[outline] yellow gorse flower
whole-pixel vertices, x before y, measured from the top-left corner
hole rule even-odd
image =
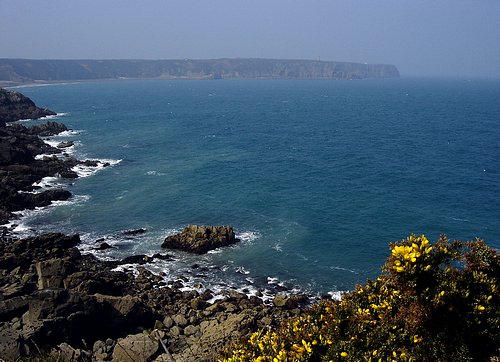
[[[479,331],[497,330],[498,318],[493,319],[500,298],[498,292],[499,278],[489,270],[498,265],[497,256],[480,244],[449,243],[444,237],[432,247],[424,236],[413,235],[396,244],[391,244],[391,252],[383,270],[389,272],[361,286],[356,286],[352,292],[346,293],[339,302],[322,301],[303,314],[292,318],[274,330],[265,328],[251,335],[247,343],[235,344],[223,360],[233,362],[270,361],[274,362],[287,361],[331,360],[404,361],[433,360],[422,354],[426,349],[439,344],[424,331],[420,322],[436,311],[443,316],[456,310],[471,319],[481,321],[481,325],[475,324],[474,328]],[[456,260],[472,269],[465,271],[455,266]],[[400,311],[405,311],[410,318],[401,319]],[[461,259],[465,250],[469,259]],[[485,332],[482,338],[493,340]],[[441,322],[446,324],[447,320],[442,317]],[[455,299],[463,303],[454,304]],[[447,360],[442,355],[440,360]]]
[[[417,262],[419,260],[432,252],[433,247],[429,245],[429,241],[424,235],[418,236],[411,235],[407,240],[407,245],[396,245],[392,247],[391,253],[394,259],[393,268],[396,272],[401,273],[410,270]],[[430,270],[430,265],[426,265],[423,270]]]

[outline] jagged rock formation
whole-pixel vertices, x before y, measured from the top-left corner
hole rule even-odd
[[[305,60],[235,58],[231,59],[194,60],[189,59],[179,60],[39,60],[17,59],[0,59],[0,81],[15,83],[28,83],[38,81],[49,82],[75,80],[113,79],[127,78],[186,79],[336,79],[390,78],[399,76],[398,70],[394,65]]]
[[[0,224],[4,224],[13,216],[10,212],[50,205],[53,200],[66,200],[72,195],[69,191],[57,188],[38,192],[33,184],[45,177],[58,175],[65,178],[75,178],[79,176],[71,169],[81,162],[71,157],[60,159],[55,156],[46,156],[42,159],[35,159],[36,155],[43,154],[47,155],[61,153],[60,149],[54,148],[42,141],[38,135],[53,135],[67,129],[64,125],[53,122],[49,122],[43,125],[28,128],[22,125],[18,124],[0,128]]]
[[[235,243],[240,240],[236,238],[232,227],[226,226],[205,226],[189,225],[180,233],[169,236],[166,238],[161,246],[164,248],[176,249],[201,254],[217,248],[227,246]]]
[[[36,119],[47,116],[56,114],[56,113],[45,108],[40,108],[36,106],[32,100],[18,92],[8,91],[4,89],[0,88],[0,127],[4,126],[6,122],[11,122],[23,119]]]
[[[56,154],[62,153],[61,149],[70,145],[65,143],[58,148],[51,147],[40,138],[55,135],[68,130],[65,125],[53,122],[27,127],[20,124],[5,124],[10,122],[25,118],[35,118],[56,113],[36,107],[30,99],[16,92],[8,92],[0,88],[0,225],[6,223],[15,216],[11,212],[26,209],[32,209],[49,205],[52,201],[69,199],[71,195],[69,191],[58,188],[40,191],[33,184],[48,176],[57,176],[70,179],[77,178],[77,173],[71,169],[78,164],[94,167],[98,165],[96,160],[79,161],[71,157],[57,157]],[[37,159],[36,155],[46,155],[41,159]],[[3,234],[6,229],[2,229]]]

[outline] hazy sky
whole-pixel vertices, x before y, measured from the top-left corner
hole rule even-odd
[[[83,59],[162,59],[243,57],[313,59],[395,64],[404,76],[500,76],[500,0],[287,0],[103,0],[0,0],[0,58]]]

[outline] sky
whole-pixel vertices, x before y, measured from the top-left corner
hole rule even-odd
[[[302,59],[392,64],[397,66],[402,76],[500,77],[500,0],[246,0],[53,0],[0,0],[0,58],[59,59],[179,59],[248,58]]]

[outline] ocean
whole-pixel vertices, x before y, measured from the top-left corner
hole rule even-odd
[[[109,259],[144,253],[168,252],[175,260],[155,262],[149,268],[164,272],[165,278],[187,277],[190,288],[232,289],[269,296],[283,290],[335,296],[377,276],[389,252],[389,244],[413,234],[424,234],[434,242],[442,232],[452,239],[483,238],[491,247],[500,248],[500,80],[431,79],[404,78],[355,81],[256,80],[208,81],[124,80],[50,85],[17,89],[40,105],[61,113],[54,119],[67,125],[73,131],[47,140],[55,144],[66,139],[76,143],[69,151],[77,158],[102,159],[112,164],[98,170],[80,169],[82,177],[76,180],[44,179],[45,186],[63,183],[75,196],[68,202],[58,202],[45,209],[23,212],[17,230],[21,233],[56,231],[81,234],[81,250]],[[159,248],[164,238],[189,224],[233,226],[241,243],[200,256]],[[116,248],[104,251],[94,251],[102,238]],[[146,228],[144,235],[124,236],[125,230]],[[46,120],[28,121],[36,124]]]

